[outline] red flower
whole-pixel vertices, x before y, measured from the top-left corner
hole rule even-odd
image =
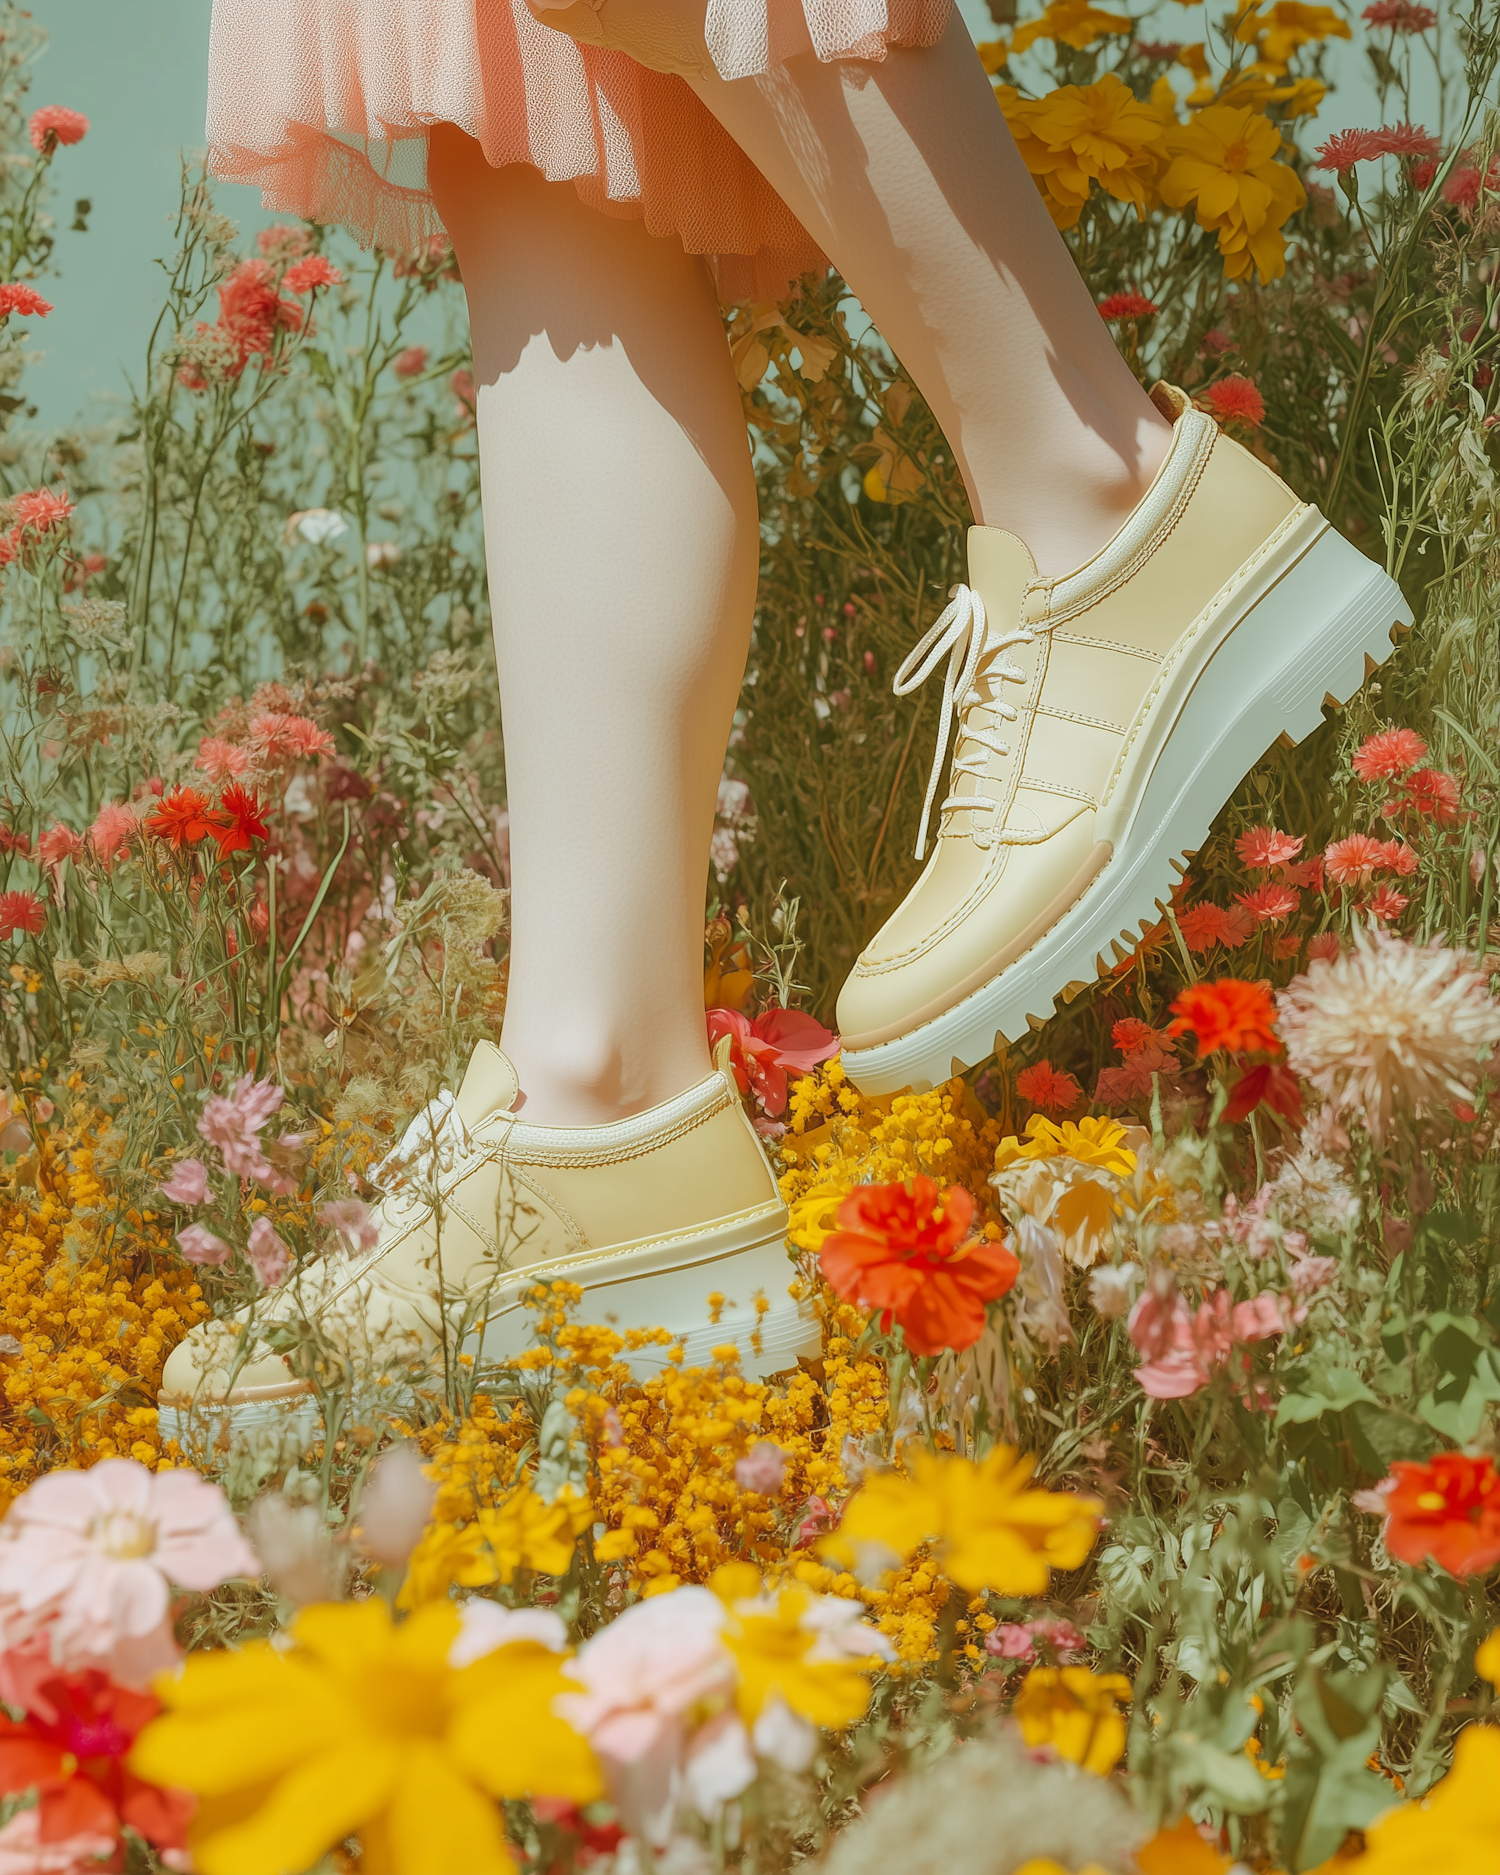
[[[222,859],[235,851],[250,850],[254,843],[267,837],[269,829],[264,816],[266,810],[252,791],[236,783],[225,787],[220,796],[220,810],[228,816],[228,825],[214,831]]]
[[[1394,839],[1382,843],[1386,857],[1386,865],[1399,876],[1410,877],[1418,870],[1420,862],[1416,850],[1404,841]]]
[[[1382,884],[1373,895],[1367,907],[1368,911],[1380,921],[1394,920],[1410,903],[1410,898],[1389,884]]]
[[[1019,1261],[1003,1244],[968,1240],[976,1206],[970,1192],[957,1185],[941,1194],[932,1179],[919,1175],[905,1184],[858,1186],[840,1204],[837,1229],[825,1239],[821,1252],[822,1273],[838,1296],[880,1315],[883,1331],[899,1325],[908,1348],[918,1356],[971,1347],[985,1329],[987,1303],[1009,1292],[1019,1273]]]
[[[1253,426],[1259,426],[1265,417],[1265,406],[1261,394],[1252,382],[1241,374],[1231,374],[1206,388],[1201,394],[1201,401],[1215,417],[1223,421],[1239,419]]]
[[[1305,836],[1291,836],[1271,827],[1256,827],[1239,836],[1235,843],[1236,852],[1242,863],[1250,870],[1267,870],[1274,866],[1289,864],[1301,851],[1305,840]]]
[[[1317,934],[1309,940],[1307,952],[1309,963],[1316,960],[1334,961],[1342,954],[1342,948],[1338,935],[1330,930]]]
[[[1372,27],[1410,33],[1422,33],[1430,30],[1437,24],[1438,15],[1432,8],[1405,0],[1375,0],[1363,10],[1362,19]]]
[[[1471,211],[1476,208],[1480,192],[1500,187],[1500,159],[1492,159],[1484,176],[1471,161],[1456,165],[1444,183],[1441,192],[1445,200],[1463,209]]]
[[[404,379],[421,375],[426,369],[429,354],[427,348],[422,346],[415,346],[404,349],[393,361],[392,369],[397,377]]]
[[[250,738],[260,756],[271,760],[316,759],[333,753],[336,746],[332,735],[318,727],[310,718],[288,714],[272,712],[257,716],[250,724]]]
[[[282,279],[282,287],[294,293],[299,294],[343,284],[345,276],[320,253],[299,261],[288,269]]]
[[[41,932],[45,926],[46,912],[41,900],[34,894],[26,891],[8,891],[0,895],[0,941],[9,940],[18,930],[36,934]]]
[[[1169,1035],[1195,1034],[1199,1047],[1199,1059],[1221,1050],[1237,1054],[1262,1053],[1279,1054],[1282,1046],[1274,1031],[1271,999],[1266,985],[1231,978],[1188,986],[1170,1007],[1174,1020],[1169,1026]]]
[[[1324,862],[1328,876],[1338,884],[1346,886],[1366,883],[1375,871],[1385,869],[1389,864],[1385,843],[1365,834],[1353,834],[1330,845],[1325,851]]]
[[[211,835],[217,838],[224,824],[222,819],[204,796],[194,789],[179,786],[164,796],[158,807],[145,821],[146,828],[177,850],[196,844]]]
[[[1054,1070],[1049,1061],[1044,1060],[1019,1072],[1016,1081],[1017,1094],[1034,1107],[1046,1113],[1063,1114],[1074,1110],[1083,1099],[1083,1090],[1071,1074]]]
[[[1440,141],[1423,127],[1404,122],[1395,126],[1387,127],[1379,133],[1388,154],[1434,158],[1440,154]]]
[[[1352,770],[1359,779],[1370,781],[1393,779],[1418,765],[1426,754],[1428,746],[1421,736],[1407,728],[1392,728],[1375,734],[1365,740],[1352,758]]]
[[[1095,1101],[1100,1105],[1123,1106],[1152,1094],[1154,1076],[1176,1072],[1181,1065],[1175,1053],[1152,1042],[1127,1051],[1122,1066],[1103,1069],[1096,1080]]]
[[[1178,928],[1189,951],[1196,953],[1207,952],[1220,942],[1228,949],[1240,948],[1254,931],[1254,919],[1241,906],[1228,911],[1210,902],[1203,902],[1177,914]]]
[[[45,487],[24,492],[14,497],[7,505],[11,519],[21,528],[37,534],[44,533],[62,525],[74,511],[74,506],[68,498],[65,491],[59,494]]]
[[[711,1050],[725,1037],[730,1038],[730,1066],[742,1094],[753,1086],[764,1112],[774,1119],[786,1110],[789,1068],[801,1075],[838,1052],[839,1039],[808,1014],[774,1007],[751,1021],[736,1010],[715,1007],[707,1011],[707,1029]]]
[[[0,284],[0,319],[15,314],[23,316],[47,316],[53,309],[52,304],[46,301],[32,287],[19,283]]]
[[[141,1728],[161,1711],[160,1702],[151,1695],[118,1687],[99,1669],[60,1675],[47,1659],[13,1653],[5,1659],[7,1695],[25,1685],[28,1716],[19,1722],[0,1714],[0,1789],[9,1795],[36,1789],[39,1814],[38,1840],[47,1844],[85,1833],[118,1837],[125,1824],[160,1849],[182,1850],[195,1801],[188,1795],[146,1783],[127,1768],[125,1761]]]
[[[220,316],[217,325],[234,346],[236,358],[229,375],[238,376],[252,356],[270,353],[277,330],[300,331],[304,318],[303,308],[279,295],[273,263],[265,259],[246,259],[240,262],[219,288]]]
[[[1125,321],[1149,317],[1160,312],[1158,306],[1140,294],[1128,291],[1112,294],[1098,305],[1099,314],[1107,321]]]
[[[1304,1120],[1300,1083],[1292,1072],[1280,1063],[1260,1063],[1249,1067],[1232,1088],[1222,1118],[1229,1123],[1239,1123],[1262,1103],[1300,1128]]]
[[[1164,1031],[1160,1031],[1138,1018],[1124,1018],[1114,1023],[1111,1032],[1111,1039],[1113,1047],[1126,1056],[1147,1048],[1160,1050],[1170,1048],[1170,1039]]]
[[[43,152],[58,145],[72,145],[81,141],[90,128],[89,119],[83,114],[64,107],[54,105],[40,108],[31,115],[28,126],[30,139],[35,149]]]
[[[1237,901],[1259,922],[1280,922],[1297,910],[1301,903],[1299,894],[1284,884],[1268,882],[1249,894],[1237,894]]]
[[[1428,1462],[1394,1461],[1390,1477],[1381,1488],[1388,1520],[1385,1532],[1386,1551],[1395,1559],[1416,1566],[1429,1559],[1453,1575],[1462,1577],[1487,1570],[1500,1560],[1500,1482],[1491,1458],[1441,1452]]]
[[[1358,163],[1377,159],[1387,153],[1380,129],[1345,129],[1318,147],[1314,168],[1344,174]]]
[[[1451,774],[1430,768],[1420,768],[1409,773],[1402,779],[1400,792],[1385,803],[1382,812],[1388,817],[1394,814],[1409,812],[1435,820],[1440,827],[1454,825],[1465,817],[1461,807],[1459,782]]]

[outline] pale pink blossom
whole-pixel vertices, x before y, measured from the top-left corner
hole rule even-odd
[[[191,1224],[178,1233],[176,1238],[185,1260],[194,1264],[221,1267],[226,1264],[231,1253],[231,1246],[200,1224]]]
[[[308,718],[289,714],[271,712],[256,717],[251,723],[250,733],[257,752],[266,759],[277,761],[300,759],[310,760],[334,753],[336,746],[333,737]]]
[[[109,865],[134,838],[138,827],[137,816],[129,807],[119,803],[105,802],[99,808],[88,834],[88,840],[95,854],[103,864]]]
[[[195,1158],[189,1158],[178,1162],[167,1179],[158,1188],[159,1194],[174,1203],[195,1206],[204,1202],[208,1191],[207,1169],[203,1162]]]
[[[291,1253],[285,1242],[279,1237],[269,1219],[258,1215],[251,1224],[246,1254],[257,1278],[264,1288],[276,1287],[282,1281],[291,1265]]]
[[[131,1459],[109,1458],[86,1470],[58,1470],[45,1475],[14,1501],[0,1529],[0,1649],[14,1650],[45,1634],[55,1665],[68,1672],[98,1665],[124,1684],[138,1685],[179,1659],[171,1628],[171,1585],[204,1592],[237,1577],[258,1577],[261,1565],[242,1536],[223,1491],[186,1468],[155,1473]]]
[[[76,858],[84,852],[84,841],[80,836],[62,824],[57,824],[39,836],[37,843],[37,860],[44,868],[56,873],[65,861]]]
[[[450,1646],[448,1661],[453,1668],[462,1668],[503,1646],[522,1643],[542,1646],[556,1653],[564,1653],[568,1644],[567,1629],[561,1618],[550,1609],[511,1609],[484,1598],[475,1597],[460,1604],[461,1631]]]
[[[1086,1647],[1086,1637],[1069,1621],[1063,1618],[1042,1617],[1019,1623],[1000,1623],[984,1639],[985,1651],[995,1657],[1025,1661],[1036,1660],[1039,1642],[1060,1660],[1066,1661],[1082,1654]]]
[[[359,1500],[358,1535],[362,1547],[379,1563],[390,1569],[402,1569],[429,1521],[436,1490],[417,1451],[411,1446],[395,1446],[376,1462]]]
[[[786,1454],[777,1444],[767,1440],[759,1440],[734,1466],[735,1479],[742,1489],[769,1497],[777,1495],[782,1489],[786,1474]]]
[[[220,737],[205,737],[200,742],[194,766],[206,775],[210,782],[217,786],[243,775],[250,765],[249,751]]]
[[[1288,1312],[1282,1298],[1268,1291],[1238,1305],[1223,1287],[1193,1313],[1175,1287],[1165,1297],[1149,1287],[1132,1309],[1127,1325],[1132,1340],[1147,1360],[1134,1374],[1147,1396],[1159,1399],[1186,1398],[1205,1387],[1229,1361],[1237,1347],[1284,1332],[1288,1318],[1299,1319],[1299,1312]]]
[[[1291,1261],[1289,1268],[1290,1280],[1294,1292],[1300,1296],[1308,1295],[1323,1287],[1337,1275],[1339,1267],[1338,1260],[1329,1256],[1298,1256]]]
[[[95,1875],[117,1867],[118,1840],[112,1835],[85,1832],[54,1841],[40,1840],[40,1808],[33,1807],[18,1811],[0,1830],[0,1875]]]
[[[379,1226],[370,1209],[359,1200],[333,1200],[320,1207],[316,1214],[318,1221],[343,1236],[348,1250],[369,1250],[376,1246],[379,1236]]]
[[[269,1182],[278,1176],[265,1157],[258,1134],[285,1098],[282,1088],[270,1080],[259,1082],[248,1074],[239,1081],[230,1096],[211,1096],[205,1103],[198,1125],[198,1133],[221,1152],[225,1166],[232,1173]]]

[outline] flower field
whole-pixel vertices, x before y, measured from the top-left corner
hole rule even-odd
[[[791,1218],[787,1283],[823,1331],[820,1357],[754,1380],[730,1346],[694,1368],[654,1324],[587,1325],[566,1282],[534,1290],[530,1350],[492,1362],[461,1332],[437,1361],[375,1336],[337,1341],[300,1311],[298,1285],[374,1244],[386,1157],[504,1013],[510,845],[480,537],[473,380],[450,254],[359,254],[337,232],[297,224],[242,236],[188,171],[166,288],[122,417],[44,437],[26,426],[27,346],[67,282],[49,280],[51,208],[87,119],[27,96],[41,28],[0,3],[0,1050],[0,1875],[201,1870],[201,1875],[780,1875],[805,1862],[837,1875],[1500,1875],[1500,1051],[1500,677],[1496,609],[1500,14],[1491,6],[1263,2],[1211,20],[1198,44],[1157,37],[1196,13],[991,0],[995,38],[979,48],[1030,172],[1133,366],[1177,384],[1400,580],[1418,622],[1376,679],[1303,744],[1266,753],[1162,905],[1017,1045],[937,1090],[867,1098],[849,1081],[827,1024],[842,975],[905,890],[938,702],[892,698],[889,680],[956,577],[965,496],[930,413],[833,277],[725,315],[761,482],[764,552],[755,637],[705,876],[704,1016],[778,1170]],[[315,1411],[159,1423],[162,1365],[190,1328],[249,1307],[256,1350],[285,1357]],[[1327,47],[1352,38],[1374,72],[1381,121],[1324,135]]]

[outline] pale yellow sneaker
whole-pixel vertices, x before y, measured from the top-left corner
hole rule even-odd
[[[937,847],[913,890],[860,957],[838,1000],[844,1070],[867,1093],[929,1087],[980,1061],[1051,1013],[1060,994],[1103,973],[1118,941],[1128,951],[1172,887],[1174,859],[1197,848],[1243,775],[1279,736],[1297,742],[1318,726],[1324,701],[1345,702],[1391,650],[1392,631],[1412,619],[1396,583],[1173,387],[1158,385],[1152,397],[1175,426],[1169,453],[1146,496],[1114,539],[1082,568],[1062,578],[1040,578],[1025,545],[1000,529],[974,526],[968,536],[970,577],[897,674],[898,695],[916,687],[947,657],[942,724],[917,850],[922,857],[952,721],[957,717],[949,793],[938,805]]]
[[[561,1278],[584,1286],[580,1320],[666,1329],[685,1342],[688,1365],[704,1363],[713,1347],[735,1343],[747,1375],[775,1372],[820,1349],[819,1327],[788,1296],[787,1209],[725,1063],[676,1099],[611,1125],[569,1128],[528,1125],[514,1116],[517,1076],[500,1049],[481,1042],[456,1096],[446,1093],[419,1114],[374,1178],[388,1194],[375,1214],[380,1233],[373,1251],[319,1260],[239,1317],[200,1325],[168,1357],[159,1398],[163,1435],[181,1436],[230,1412],[236,1428],[308,1411],[313,1383],[296,1375],[286,1353],[266,1349],[257,1331],[301,1320],[356,1386],[388,1383],[463,1346],[492,1360],[523,1351],[531,1322],[520,1297],[533,1283]],[[638,1356],[637,1365],[664,1362],[664,1349]],[[708,1297],[723,1297],[714,1323]]]

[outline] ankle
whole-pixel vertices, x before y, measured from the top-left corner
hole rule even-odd
[[[679,1049],[675,1054],[624,1046],[603,1034],[580,1036],[511,1037],[508,1030],[500,1044],[514,1065],[522,1091],[513,1109],[525,1123],[545,1126],[574,1127],[612,1124],[670,1099],[707,1073],[703,1050]]]

